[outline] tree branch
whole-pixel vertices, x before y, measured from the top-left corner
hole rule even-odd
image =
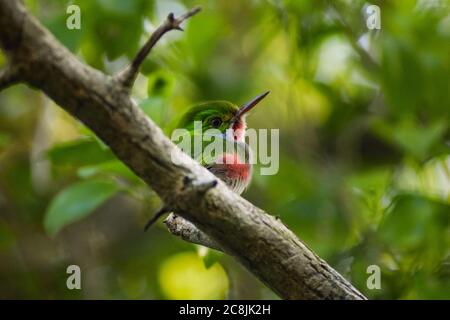
[[[220,251],[224,251],[220,246],[220,245],[213,240],[200,230],[192,223],[183,218],[172,213],[164,220],[164,224],[166,225],[168,229],[173,235],[178,236],[182,239],[188,242],[201,245]]]
[[[152,49],[163,35],[169,31],[173,30],[177,30],[184,31],[181,27],[181,23],[186,20],[198,13],[201,9],[200,7],[196,7],[191,10],[177,18],[175,18],[173,13],[170,13],[164,22],[153,32],[151,36],[147,42],[141,49],[133,60],[130,65],[117,75],[117,79],[128,90],[132,87],[137,76],[141,65]]]
[[[113,152],[160,196],[162,200],[181,216],[196,225],[201,231],[242,264],[284,299],[366,299],[362,294],[325,262],[314,253],[280,222],[233,192],[207,170],[176,147],[150,119],[133,102],[128,93],[123,90],[123,85],[112,78],[82,63],[64,47],[32,16],[25,9],[21,1],[0,0],[0,45],[12,63],[20,65],[21,81],[44,92],[69,113],[81,121],[94,132],[110,147]],[[163,34],[152,36],[155,43]],[[218,182],[216,186],[206,183],[214,180]]]

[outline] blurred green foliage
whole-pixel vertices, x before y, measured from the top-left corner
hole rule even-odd
[[[57,233],[64,227],[84,217],[93,211],[117,193],[119,189],[116,183],[108,181],[98,181],[89,179],[89,180],[79,182],[71,185],[67,188],[59,192],[57,196],[52,201],[47,211],[44,222],[44,226],[47,233],[54,236]]]
[[[188,22],[184,33],[173,32],[164,37],[146,61],[133,93],[141,108],[167,132],[179,116],[194,102],[212,99],[225,99],[240,104],[264,90],[271,90],[271,96],[249,116],[249,127],[280,129],[280,172],[272,176],[254,176],[252,186],[243,196],[256,205],[278,216],[314,250],[347,277],[370,298],[395,299],[450,299],[450,285],[450,4],[446,1],[374,1],[381,9],[381,30],[367,30],[364,12],[365,1],[261,0],[257,1],[195,0],[148,1],[144,0],[26,0],[27,6],[53,34],[83,61],[111,75],[124,67],[153,29],[171,10],[178,14],[195,5],[203,5],[203,11]],[[17,86],[0,93],[0,298],[114,298],[139,299],[170,298],[275,298],[274,294],[228,257],[204,250],[173,237],[160,225],[145,234],[141,231],[146,220],[160,205],[158,198],[87,129],[71,118],[40,93],[23,86]],[[81,266],[83,291],[70,291],[65,287],[66,269],[71,263]],[[65,26],[68,4],[78,4],[81,9],[82,30],[68,30]],[[380,291],[367,289],[367,266],[380,265],[382,276]],[[6,63],[0,54],[0,65]]]

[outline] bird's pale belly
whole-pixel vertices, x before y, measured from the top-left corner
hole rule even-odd
[[[222,159],[222,163],[218,163],[211,165],[207,167],[213,174],[223,181],[228,185],[230,189],[239,194],[240,194],[246,189],[249,184],[251,179],[252,169],[252,165],[248,163],[243,163],[238,159],[237,155],[229,154],[225,154]]]

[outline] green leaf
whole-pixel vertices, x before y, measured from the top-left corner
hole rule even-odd
[[[70,224],[83,218],[93,211],[119,191],[118,185],[112,182],[104,181],[84,181],[72,185],[60,192],[51,202],[45,215],[44,222],[44,226],[47,233],[52,236],[56,235],[62,228]]]
[[[201,258],[203,258],[203,262],[206,268],[206,269],[210,269],[211,267],[217,263],[221,263],[220,262],[223,257],[223,253],[220,252],[212,249],[209,249],[206,254],[206,255]]]
[[[112,161],[106,162],[95,165],[89,166],[84,166],[78,169],[77,173],[79,177],[84,179],[91,178],[97,175],[108,174],[116,175],[126,179],[134,183],[138,183],[140,180],[128,167],[118,160],[114,160]]]
[[[91,165],[101,163],[115,159],[115,157],[109,149],[105,149],[100,143],[93,139],[80,139],[57,145],[49,150],[47,154],[49,158],[54,165],[65,166],[76,166]]]

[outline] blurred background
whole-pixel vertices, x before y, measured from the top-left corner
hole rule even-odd
[[[225,99],[240,105],[266,89],[272,92],[248,119],[250,128],[280,128],[280,171],[274,176],[254,176],[251,187],[243,196],[266,211],[277,216],[315,251],[371,299],[450,299],[450,1],[374,1],[272,0],[234,1],[222,0],[162,1],[140,0],[26,0],[27,7],[63,43],[89,65],[112,74],[124,67],[158,24],[172,11],[178,14],[200,4],[204,11],[187,22],[185,32],[171,32],[161,40],[146,62],[132,96],[143,110],[163,128],[168,128],[192,103],[212,99]],[[185,242],[169,234],[161,222],[144,234],[144,223],[161,205],[156,195],[137,178],[87,129],[38,91],[19,85],[0,92],[0,298],[85,299],[277,299],[276,295],[230,258]],[[81,267],[82,290],[68,290],[66,268],[73,263]],[[66,29],[67,7],[70,3],[81,7],[81,30]],[[381,8],[381,30],[368,30],[366,9],[372,3]],[[381,289],[369,290],[366,284],[370,264],[381,268]],[[6,62],[0,53],[0,66]]]

